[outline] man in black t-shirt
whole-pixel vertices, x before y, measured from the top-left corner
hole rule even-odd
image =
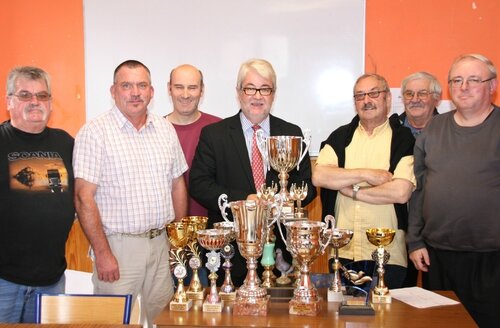
[[[10,72],[7,81],[7,108],[11,119],[0,124],[0,317],[0,322],[35,322],[35,293],[64,293],[65,287],[64,272],[66,268],[65,251],[65,244],[74,219],[72,153],[74,141],[72,137],[63,130],[48,128],[47,124],[51,111],[51,96],[49,75],[38,67],[17,67]]]

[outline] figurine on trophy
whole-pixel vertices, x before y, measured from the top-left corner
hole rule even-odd
[[[327,297],[329,302],[342,302],[344,298],[343,296],[341,280],[340,271],[345,271],[339,259],[339,255],[338,253],[339,249],[347,245],[351,240],[353,236],[353,231],[346,229],[338,229],[336,228],[332,230],[331,244],[334,252],[333,275],[334,276],[328,289]]]
[[[187,250],[190,257],[188,264],[192,271],[192,275],[189,287],[186,293],[189,299],[196,300],[203,300],[205,297],[205,289],[202,284],[199,277],[199,270],[202,266],[201,253],[198,246],[196,231],[206,229],[208,217],[200,216],[189,216],[181,219],[181,222],[184,222],[188,224],[188,236],[189,240],[187,244]]]
[[[377,266],[378,280],[377,285],[372,292],[372,303],[391,303],[392,300],[387,286],[385,285],[384,278],[385,271],[384,266],[389,261],[390,253],[383,248],[392,243],[395,235],[395,230],[386,228],[374,228],[366,230],[367,239],[378,248],[372,253],[372,258],[375,262]]]
[[[280,272],[280,276],[281,277],[277,278],[276,282],[278,286],[289,286],[292,282],[293,281],[289,278],[289,274],[294,270],[294,267],[289,263],[285,261],[282,254],[282,250],[278,248],[277,250],[276,248],[276,267]]]
[[[216,281],[217,279],[217,271],[221,265],[220,255],[217,251],[223,247],[228,243],[229,233],[227,230],[219,229],[206,229],[204,230],[198,230],[197,235],[198,241],[202,247],[203,247],[211,252],[206,254],[207,259],[206,266],[210,271],[209,277],[210,281],[210,291],[203,304],[203,312],[222,312],[224,302],[220,297],[217,291]]]
[[[236,239],[240,253],[247,261],[247,275],[242,286],[237,290],[236,299],[233,308],[233,315],[258,315],[263,316],[267,315],[269,303],[269,297],[266,289],[260,285],[256,270],[258,263],[257,259],[262,255],[263,250],[263,246],[267,238],[267,233],[269,228],[281,215],[280,208],[276,203],[260,200],[243,200],[227,203],[227,195],[223,194],[219,198],[219,206],[221,210],[221,214],[226,221],[230,222],[227,216],[226,209],[230,208],[233,216],[236,235]]]
[[[235,256],[235,251],[234,247],[231,243],[235,238],[234,223],[232,222],[223,221],[214,223],[214,228],[219,229],[226,230],[229,232],[227,244],[221,249],[220,254],[224,259],[224,263],[222,264],[225,274],[223,283],[220,288],[219,294],[222,300],[227,301],[234,301],[236,297],[236,293],[234,285],[231,278],[231,270],[232,266],[231,259]]]
[[[172,300],[169,305],[170,311],[188,311],[192,305],[192,300],[188,299],[185,289],[184,283],[184,279],[187,275],[186,262],[186,255],[184,249],[189,240],[187,223],[178,221],[179,222],[173,222],[167,225],[166,230],[167,228],[168,237],[170,242],[173,247],[170,251],[170,264],[173,269],[173,273],[178,281],[176,291]]]

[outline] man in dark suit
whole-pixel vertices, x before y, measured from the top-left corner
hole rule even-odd
[[[242,64],[239,70],[236,89],[241,109],[236,115],[203,128],[192,165],[189,186],[191,196],[208,209],[209,222],[208,226],[212,227],[214,222],[222,221],[218,203],[218,199],[221,194],[227,194],[229,201],[256,199],[256,188],[253,175],[251,162],[252,154],[252,141],[255,125],[262,129],[265,136],[287,135],[303,136],[300,127],[270,115],[276,89],[276,76],[273,68],[269,62],[261,59],[252,59]],[[302,204],[306,205],[312,201],[316,195],[316,190],[311,181],[311,166],[310,159],[307,154],[299,165],[299,170],[295,169],[289,172],[288,189],[293,182],[300,186],[304,182],[308,187],[308,194]],[[232,278],[235,285],[240,287],[246,275],[246,262],[236,247],[236,254],[233,260]],[[272,182],[279,186],[278,172],[272,170],[265,172],[266,185],[270,186]],[[284,250],[285,259],[291,263],[291,256],[286,251],[280,236],[276,240],[276,247]]]

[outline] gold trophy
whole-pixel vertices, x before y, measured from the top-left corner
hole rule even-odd
[[[271,224],[268,229],[267,238],[266,242],[264,246],[262,258],[260,263],[264,267],[264,271],[262,275],[262,286],[266,288],[275,287],[277,278],[273,272],[274,267],[275,263],[274,257],[275,237],[273,230],[274,230],[274,224]],[[257,191],[257,198],[260,200],[267,201],[271,202],[275,200],[275,196],[277,192],[277,187],[273,181],[271,187],[266,187],[266,185],[262,185]]]
[[[236,291],[233,283],[231,277],[231,270],[232,266],[231,259],[235,256],[235,251],[234,247],[231,243],[235,238],[234,223],[232,222],[223,221],[214,223],[214,228],[219,229],[226,230],[229,232],[227,244],[221,249],[221,255],[224,259],[222,266],[225,272],[224,281],[220,288],[219,294],[222,300],[227,301],[234,301],[236,297]]]
[[[302,182],[302,186],[300,187],[296,187],[298,186],[294,183],[292,184],[290,188],[290,192],[289,192],[291,200],[296,201],[297,206],[296,209],[295,214],[295,218],[305,218],[306,216],[302,207],[301,203],[307,196],[308,189],[307,185]]]
[[[226,194],[222,194],[219,198],[219,202],[223,218],[230,222],[227,217],[226,210],[229,206],[233,215],[236,235],[236,240],[241,254],[247,261],[247,275],[242,286],[237,290],[235,302],[233,308],[233,315],[249,315],[266,316],[268,311],[269,303],[269,297],[266,289],[260,285],[256,270],[258,263],[257,259],[262,255],[263,250],[263,246],[267,238],[268,229],[278,218],[281,214],[280,209],[276,204],[261,200],[245,200],[235,201],[228,203]],[[271,217],[270,224],[267,220]]]
[[[327,223],[316,221],[293,221],[285,223],[287,236],[285,241],[287,248],[297,261],[300,267],[300,276],[294,290],[294,295],[289,304],[289,313],[296,315],[316,316],[321,309],[321,301],[317,290],[314,286],[310,278],[310,266],[317,257],[322,254],[330,242],[332,229],[328,229],[329,221]]]
[[[203,300],[205,297],[205,290],[200,280],[199,276],[198,271],[202,264],[202,262],[198,245],[196,231],[206,229],[208,217],[200,216],[189,216],[181,219],[181,222],[187,223],[188,227],[189,236],[189,240],[187,244],[187,249],[191,256],[188,263],[190,268],[192,269],[192,273],[191,282],[189,283],[189,287],[186,293],[188,298],[192,300]]]
[[[207,296],[203,304],[203,312],[222,312],[224,301],[219,296],[217,290],[216,281],[218,276],[216,272],[219,268],[221,263],[220,256],[216,251],[220,249],[227,244],[229,232],[227,230],[217,229],[206,229],[204,230],[198,230],[197,235],[198,241],[202,247],[203,247],[211,252],[206,254],[207,258],[206,266],[211,272],[208,278],[210,279],[210,292]]]
[[[291,199],[287,189],[289,174],[295,167],[299,170],[299,164],[308,152],[311,140],[309,133],[306,131],[306,137],[294,136],[274,136],[264,137],[262,129],[257,132],[257,144],[262,156],[264,164],[268,171],[271,167],[279,173],[280,194],[283,202],[282,213],[287,216],[294,216],[293,200]],[[303,142],[305,145],[304,150],[303,148]]]
[[[366,230],[367,239],[378,248],[372,253],[372,258],[375,262],[377,266],[378,280],[377,285],[372,292],[372,303],[391,303],[392,300],[388,288],[385,284],[384,279],[384,275],[385,271],[384,266],[389,260],[390,256],[389,252],[384,249],[384,247],[390,244],[393,240],[395,235],[395,229],[379,228],[374,228]]]
[[[170,251],[171,265],[173,268],[174,275],[178,280],[177,288],[173,298],[169,305],[170,311],[188,311],[192,305],[192,300],[188,299],[186,293],[183,281],[187,274],[185,253],[184,248],[187,244],[189,240],[188,227],[188,223],[178,221],[170,223],[166,227],[169,240],[173,247]]]

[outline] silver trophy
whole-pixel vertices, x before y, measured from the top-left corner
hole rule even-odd
[[[293,221],[285,223],[286,233],[286,240],[281,232],[281,235],[284,240],[289,251],[299,264],[300,268],[300,276],[295,288],[293,297],[289,304],[289,314],[300,315],[315,316],[320,312],[321,306],[321,301],[317,290],[314,286],[310,278],[310,266],[317,257],[322,254],[330,242],[332,229],[328,229],[329,224],[333,226],[334,222],[325,217],[326,222],[314,221]]]
[[[292,201],[287,190],[289,172],[295,168],[299,169],[300,163],[307,153],[310,145],[311,139],[309,131],[305,131],[305,137],[295,136],[274,136],[264,137],[262,129],[257,132],[257,144],[262,156],[266,170],[270,170],[271,167],[279,173],[280,185],[280,192],[281,198],[285,204],[283,210],[285,214],[289,214],[293,216],[293,206],[286,205]],[[287,209],[292,213],[287,213]],[[306,146],[303,148],[303,143]]]
[[[280,207],[277,203],[261,200],[245,200],[235,201],[228,203],[226,194],[222,194],[219,198],[219,205],[223,218],[230,223],[226,211],[230,207],[234,220],[236,239],[241,254],[247,261],[247,275],[242,286],[237,290],[235,303],[233,307],[233,315],[254,315],[263,316],[267,315],[269,303],[269,297],[266,289],[260,285],[256,270],[258,263],[257,259],[262,255],[264,243],[266,242],[269,227],[278,219],[281,214]]]
[[[225,274],[224,281],[220,288],[219,294],[223,300],[228,301],[234,301],[236,296],[235,288],[231,278],[231,270],[232,266],[231,259],[234,257],[235,253],[234,247],[231,243],[235,238],[234,223],[232,222],[223,221],[214,223],[214,228],[219,229],[226,230],[229,232],[227,244],[221,249],[220,254],[224,259],[224,263],[222,264]]]

